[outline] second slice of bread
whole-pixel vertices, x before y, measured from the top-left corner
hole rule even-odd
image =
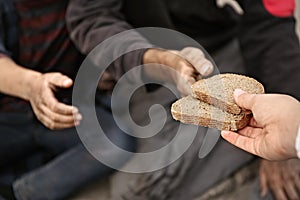
[[[225,112],[218,108],[201,101],[191,96],[187,96],[179,100],[172,104],[171,112],[174,119],[178,120],[184,123],[189,124],[214,128],[221,130],[230,130],[235,131],[244,127],[248,124],[253,114],[249,113],[243,112],[239,114],[233,114]]]
[[[254,79],[242,75],[234,74],[220,74],[214,76],[210,78],[200,80],[193,84],[192,87],[193,96],[202,101],[215,106],[223,110],[234,114],[238,114],[242,112],[241,108],[236,104],[233,97],[233,93],[235,89],[241,89],[249,93],[260,94],[264,93],[264,89],[263,85]]]

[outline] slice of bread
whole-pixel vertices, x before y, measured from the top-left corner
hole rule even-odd
[[[241,89],[249,93],[260,94],[264,93],[264,89],[263,85],[254,79],[242,75],[234,74],[220,74],[209,78],[200,80],[192,85],[192,90],[193,96],[202,101],[215,106],[221,109],[230,113],[237,114],[241,113],[242,109],[236,104],[233,97],[233,93],[235,89]]]
[[[244,128],[249,122],[252,116],[252,114],[247,113],[243,112],[239,114],[233,114],[225,112],[218,108],[201,101],[191,96],[187,96],[179,100],[172,104],[171,112],[174,119],[178,120],[184,123],[189,124],[214,128],[221,130],[230,130],[235,131]]]

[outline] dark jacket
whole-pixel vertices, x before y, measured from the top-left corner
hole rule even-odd
[[[240,0],[238,1],[245,13],[241,16],[237,15],[229,5],[222,8],[218,8],[214,0],[167,0],[163,1],[159,0],[100,0],[71,0],[67,19],[72,39],[77,46],[84,54],[88,54],[95,46],[109,37],[116,34],[129,29],[146,26],[151,26],[164,27],[178,30],[196,40],[211,52],[234,38],[238,39],[245,62],[248,75],[252,76],[264,83],[267,92],[277,92],[291,94],[300,100],[300,93],[299,89],[300,81],[299,77],[300,73],[300,51],[299,42],[295,30],[295,20],[292,14],[283,16],[276,16],[266,8],[262,0]],[[117,78],[134,66],[140,65],[142,62],[143,51],[139,51],[122,57],[119,62],[114,62],[113,71],[117,72]],[[126,44],[148,43],[141,35],[137,36],[135,35],[122,43],[115,49],[122,48],[126,48]],[[292,6],[292,0],[277,2],[281,3],[285,3],[289,2]],[[280,6],[284,8],[287,6]]]

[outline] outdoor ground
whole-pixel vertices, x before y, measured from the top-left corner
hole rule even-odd
[[[193,200],[239,200],[241,199],[246,200],[250,199],[250,193],[252,190],[253,180],[257,177],[258,163],[256,160],[247,166],[241,169],[230,177],[222,182],[213,187],[203,195]],[[85,188],[69,199],[71,200],[114,200],[110,198],[109,179],[110,178],[97,182]]]

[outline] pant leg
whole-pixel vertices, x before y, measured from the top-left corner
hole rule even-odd
[[[42,200],[63,199],[71,194],[83,186],[97,178],[104,176],[113,171],[113,170],[101,163],[92,156],[90,154],[80,142],[73,147],[62,153],[46,165],[26,174],[17,180],[13,185],[16,196],[18,200]],[[117,143],[122,148],[134,151],[135,147],[133,139],[125,134],[117,128],[112,118],[111,113],[101,108],[97,108],[98,113],[106,120],[102,127],[107,133],[112,142]],[[63,146],[64,143],[65,135],[61,140],[57,139],[50,139],[55,142],[52,145],[46,142],[41,142],[43,140],[39,140],[40,144],[47,145],[48,148],[57,145]],[[106,156],[116,155],[113,149],[101,149],[100,145],[99,147],[94,147],[94,151],[104,151]],[[121,166],[128,158],[120,158],[116,158]],[[52,132],[52,137],[59,137],[61,132]],[[71,134],[70,129],[65,131]],[[49,134],[46,138],[50,138]],[[76,132],[75,129],[72,130],[76,133]],[[93,131],[92,129],[87,131]]]
[[[225,140],[220,139],[208,156],[202,160],[198,158],[200,147],[204,139],[206,128],[200,128],[194,142],[185,154],[175,162],[163,169],[154,172],[142,174],[132,174],[121,172],[116,173],[112,179],[112,191],[113,199],[128,199],[132,200],[149,199],[153,199],[157,200],[161,199],[183,200],[196,198],[202,194],[208,189],[223,180],[238,169],[246,164],[253,159],[253,156],[229,144]],[[162,88],[151,94],[145,92],[137,95],[133,99],[133,110],[132,117],[141,124],[149,122],[147,114],[150,106],[148,105],[159,104],[164,106],[170,118],[170,104],[176,100],[175,96],[170,95],[170,91]],[[228,72],[243,73],[243,61],[240,54],[237,41],[233,41],[216,52],[212,56],[215,60],[218,67],[221,72]],[[139,141],[139,152],[151,152],[168,144],[176,132],[176,127],[178,127],[178,123],[171,119],[166,122],[165,126],[170,128],[163,130],[162,134]],[[176,146],[171,151],[159,156],[158,160],[164,159],[168,160],[172,154],[179,150]],[[130,162],[142,165],[133,158]],[[141,110],[146,111],[141,114]]]
[[[33,123],[34,119],[32,113],[0,113],[0,167],[4,167],[22,159],[26,156],[32,153],[36,148],[34,142],[32,133]]]
[[[239,149],[234,147],[225,141],[220,139],[210,154],[204,159],[199,159],[198,154],[203,141],[206,128],[199,128],[197,137],[194,140],[194,142],[186,152],[177,161],[162,169],[154,172],[139,174],[132,174],[123,172],[119,172],[114,175],[112,179],[111,193],[113,199],[128,199],[132,200],[145,199],[151,199],[160,200],[164,199],[181,200],[192,199],[202,194],[211,187],[224,179],[241,167],[253,159],[253,156]],[[163,147],[170,142],[176,133],[179,123],[172,119],[170,115],[170,105],[175,99],[166,88],[161,88],[155,92],[150,94],[142,91],[135,98],[133,103],[138,102],[143,102],[135,105],[132,115],[136,122],[141,124],[149,118],[148,113],[149,105],[160,104],[164,106],[168,115],[167,123],[160,133],[150,138],[140,140],[139,145],[138,152],[150,152]],[[161,154],[157,157],[157,161],[162,160],[167,160],[180,149],[175,146],[163,155]],[[140,163],[133,157],[127,165],[137,165],[144,168],[145,163]],[[143,115],[139,110],[144,110]],[[188,131],[186,134],[190,134]]]

